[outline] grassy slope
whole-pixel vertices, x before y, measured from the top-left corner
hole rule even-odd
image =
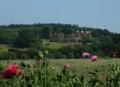
[[[49,48],[53,49],[57,49],[61,48],[65,46],[68,46],[70,44],[66,43],[54,42],[50,42],[46,40],[43,40],[43,46]]]
[[[10,47],[6,45],[0,44],[0,52],[4,52],[8,51],[8,50]]]
[[[58,49],[68,45],[69,44],[63,43],[51,42],[50,42],[44,46],[52,49]]]

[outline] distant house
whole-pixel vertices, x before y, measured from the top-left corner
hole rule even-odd
[[[73,44],[82,44],[82,40],[84,36],[85,37],[92,39],[91,36],[92,38],[90,31],[75,31],[77,32],[73,32],[69,34],[65,34],[62,32],[55,32],[53,33],[52,31],[51,40],[51,41],[62,42],[68,42],[69,44],[69,42]],[[92,44],[90,43],[89,43],[87,44]]]

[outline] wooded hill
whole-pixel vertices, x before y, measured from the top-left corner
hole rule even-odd
[[[84,27],[79,27],[78,25],[64,24],[43,24],[37,23],[39,24],[20,24],[4,25],[0,26],[0,44],[6,44],[12,47],[17,49],[20,48],[34,49],[41,50],[45,49],[50,50],[50,57],[53,58],[78,58],[80,57],[82,52],[85,51],[87,51],[93,54],[96,54],[100,56],[108,56],[109,53],[113,51],[116,52],[117,57],[120,57],[120,34],[118,33],[109,32],[107,29],[103,29]],[[51,44],[49,43],[55,42],[63,44],[67,43],[70,45],[65,45],[65,46],[58,49],[55,49],[44,47],[43,44],[44,41],[47,41],[46,44],[47,45]],[[2,56],[5,53],[1,53]],[[23,54],[28,54],[26,53],[25,53]],[[54,54],[56,55],[53,55]]]

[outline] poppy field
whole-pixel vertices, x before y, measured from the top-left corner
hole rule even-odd
[[[120,59],[110,59],[108,60],[104,59],[100,59],[95,62],[93,62],[89,59],[51,59],[47,59],[47,57],[46,57],[43,59],[44,63],[38,63],[40,64],[36,65],[36,60],[5,60],[0,62],[0,70],[4,69],[7,64],[12,63],[17,63],[17,64],[22,71],[25,71],[19,76],[17,75],[13,77],[6,79],[1,77],[0,80],[0,87],[120,87],[120,63],[119,61]]]

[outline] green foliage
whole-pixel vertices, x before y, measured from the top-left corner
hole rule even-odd
[[[37,23],[39,24],[27,25],[18,25],[14,24],[6,26],[0,26],[0,44],[6,44],[12,47],[23,48],[28,48],[40,50],[43,49],[51,50],[49,57],[54,58],[60,57],[63,58],[74,58],[72,57],[78,58],[80,57],[82,52],[85,51],[89,51],[98,55],[99,56],[108,56],[109,53],[113,50],[115,50],[117,54],[117,57],[120,57],[120,36],[119,32],[118,34],[107,31],[109,30],[103,29],[84,27],[79,27],[78,25],[64,24],[43,24]],[[77,44],[73,44],[76,48],[72,49],[71,47],[67,47],[72,42],[71,37],[68,37],[73,34],[74,32],[76,36],[76,31],[80,31],[78,32],[85,31],[91,31],[90,36],[86,36],[84,33],[81,37],[81,40],[78,41],[78,44],[82,44],[81,46],[77,46],[75,45]],[[65,39],[65,41],[62,41],[62,38],[51,37],[53,36],[51,35],[55,33],[60,34],[60,33],[64,34],[64,38],[70,38],[70,41]],[[46,46],[43,42],[43,40],[49,40],[48,44]],[[29,54],[24,53],[24,54],[21,55],[26,57],[24,58],[26,59],[28,55],[29,58]],[[50,42],[55,39],[59,42]],[[66,51],[70,52],[71,53],[63,52]],[[19,58],[18,54],[15,53]],[[62,43],[64,42],[69,42],[67,43]],[[77,47],[78,47],[80,48],[78,49]],[[59,50],[62,49],[62,51]],[[36,56],[35,54],[34,56]],[[73,41],[74,43],[74,40]],[[69,50],[71,51],[68,51]],[[32,57],[33,59],[33,56]]]
[[[109,64],[109,67],[107,67],[108,68],[111,70],[105,73],[102,72],[102,69],[105,70],[107,69],[103,65],[103,68],[94,69],[89,70],[88,74],[90,75],[88,76],[80,76],[74,71],[73,71],[70,66],[70,70],[65,73],[63,73],[63,70],[58,70],[61,72],[57,73],[56,72],[56,67],[53,68],[55,69],[51,69],[49,66],[49,62],[47,61],[48,57],[47,56],[49,53],[46,51],[42,51],[43,54],[44,52],[44,59],[43,57],[44,63],[36,67],[32,67],[32,66],[33,65],[29,64],[31,67],[30,66],[29,68],[27,63],[23,62],[20,63],[20,68],[21,66],[24,71],[24,77],[20,78],[22,77],[16,76],[12,78],[8,79],[6,79],[0,78],[0,87],[32,87],[119,87],[120,85],[120,64],[118,63],[113,64]],[[62,66],[61,67],[62,69]]]
[[[4,67],[0,62],[0,70],[1,72],[4,68]]]
[[[35,46],[37,46],[35,45],[39,46],[37,45],[41,43],[38,37],[36,36],[35,35],[33,31],[32,30],[22,29],[21,31],[20,29],[18,33],[19,35],[16,41],[16,46],[24,48],[24,47]]]
[[[0,55],[0,59],[3,60],[8,59],[9,60],[13,59],[17,59],[17,57],[15,53],[13,52],[2,52]]]

